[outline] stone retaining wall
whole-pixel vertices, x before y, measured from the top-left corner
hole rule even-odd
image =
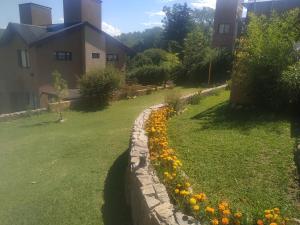
[[[149,108],[143,111],[136,120],[133,127],[130,144],[130,156],[127,180],[127,202],[131,205],[133,224],[138,225],[196,225],[200,223],[176,210],[175,206],[171,202],[165,187],[159,180],[153,168],[150,163],[148,144],[148,139],[145,129],[144,131],[145,125],[152,111],[158,110],[166,105],[160,104]],[[226,85],[202,91],[201,94],[206,95],[213,93],[216,89],[222,89],[226,87]],[[194,94],[184,96],[183,100],[188,101]]]
[[[0,114],[0,121],[6,120],[7,119],[11,119],[27,116],[41,113],[47,111],[47,108],[42,108],[40,109],[32,110],[16,112],[7,114]]]

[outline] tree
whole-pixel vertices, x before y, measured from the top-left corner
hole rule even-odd
[[[186,71],[187,77],[190,80],[194,81],[198,81],[203,80],[200,76],[204,71],[204,67],[203,63],[206,50],[207,49],[209,45],[209,41],[202,30],[203,29],[197,28],[188,34],[186,39],[184,43],[184,54],[183,65]]]
[[[57,110],[58,108],[59,117],[59,121],[61,122],[65,121],[63,120],[62,109],[62,101],[68,94],[68,89],[67,82],[63,79],[61,74],[57,71],[54,71],[52,74],[53,80],[53,84],[55,91],[57,95],[58,105]]]
[[[192,12],[192,17],[195,24],[199,26],[210,36],[212,35],[214,20],[214,16],[215,10],[211,8],[207,7],[203,7],[202,9],[194,9]]]
[[[155,28],[147,29],[142,32],[134,32],[125,34],[121,34],[118,38],[124,44],[138,52],[142,52],[147,49],[154,48],[166,48],[165,44],[163,40],[163,29],[159,27],[153,27]]]
[[[166,16],[163,20],[164,28],[164,39],[168,42],[169,46],[169,47],[172,52],[179,53],[180,58],[183,58],[183,48],[184,40],[189,32],[191,32],[194,26],[194,23],[192,17],[192,10],[188,7],[187,3],[183,3],[185,4],[174,4],[172,8],[170,7],[164,7],[163,11],[165,12]]]
[[[233,89],[232,96],[235,100],[237,95],[240,100],[236,100],[235,103],[251,102],[258,105],[272,107],[278,107],[277,104],[279,102],[278,91],[278,80],[284,70],[295,62],[296,58],[295,56],[296,52],[294,46],[299,39],[300,34],[299,15],[299,9],[279,15],[274,12],[270,17],[250,15],[250,22],[247,28],[246,34],[240,38],[234,64],[233,79]],[[240,98],[242,92],[246,97]]]

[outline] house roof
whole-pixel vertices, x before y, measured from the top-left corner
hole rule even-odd
[[[119,41],[103,31],[100,30],[94,26],[87,22],[78,22],[80,23],[75,23],[65,24],[67,23],[59,24],[55,24],[44,26],[40,26],[23,24],[13,23],[9,23],[6,30],[4,31],[2,36],[0,36],[0,44],[2,44],[9,40],[10,36],[14,33],[17,33],[23,40],[27,45],[32,46],[38,44],[42,44],[43,42],[52,38],[56,38],[57,35],[67,31],[71,30],[85,26],[88,26],[93,29],[99,33],[103,33],[106,37],[114,41],[118,45],[122,48],[129,53],[134,53],[134,51]]]

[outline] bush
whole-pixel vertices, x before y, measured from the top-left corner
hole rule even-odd
[[[199,91],[199,92],[191,97],[189,101],[191,105],[198,105],[202,99],[204,97],[201,95],[201,91]]]
[[[136,79],[138,82],[139,83],[143,85],[160,85],[165,84],[168,80],[170,76],[170,69],[164,66],[148,65],[145,66],[136,68],[135,70],[130,73],[130,79]]]
[[[279,81],[279,85],[283,95],[287,102],[293,105],[294,106],[299,106],[300,104],[300,62],[299,62],[294,65],[289,67],[288,69],[283,72],[281,77]]]
[[[168,93],[165,98],[165,103],[170,107],[177,113],[183,111],[186,105],[186,101],[182,100],[182,95],[177,91],[172,91]]]
[[[232,78],[233,82],[232,86],[234,91],[232,98],[236,99],[234,103],[238,104],[251,103],[265,107],[280,108],[281,101],[279,92],[278,81],[283,71],[290,65],[294,64],[296,59],[296,52],[294,48],[294,44],[299,38],[299,25],[298,21],[299,15],[299,10],[294,10],[279,16],[275,12],[269,17],[251,15],[246,34],[239,40],[238,45]],[[242,95],[246,97],[241,98]]]
[[[79,80],[80,90],[81,96],[82,94],[83,99],[87,106],[92,107],[104,106],[108,104],[111,97],[113,93],[113,91],[119,87],[121,82],[122,74],[120,71],[114,68],[107,68],[105,69],[95,69],[89,72],[85,75]]]
[[[164,50],[160,49],[149,49],[139,54],[129,61],[128,66],[128,72],[127,76],[130,80],[134,80],[142,84],[161,84],[174,77],[173,74],[176,69],[180,64],[180,62],[177,56]],[[148,74],[149,74],[155,75],[151,80]],[[158,72],[162,75],[157,74]]]

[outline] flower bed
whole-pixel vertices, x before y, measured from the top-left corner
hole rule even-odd
[[[151,113],[146,128],[149,140],[148,145],[150,152],[150,157],[152,165],[154,166],[161,180],[165,185],[172,200],[184,213],[191,215],[203,224],[209,224],[216,225],[220,224],[225,225],[232,224],[236,225],[245,224],[272,225],[285,225],[289,220],[282,215],[279,208],[268,209],[261,212],[262,218],[255,218],[254,222],[247,216],[247,212],[241,212],[232,205],[221,199],[218,205],[212,205],[205,193],[193,193],[189,179],[181,169],[182,163],[176,154],[176,150],[169,147],[167,135],[167,120],[174,114],[174,110],[167,107],[165,107]]]

